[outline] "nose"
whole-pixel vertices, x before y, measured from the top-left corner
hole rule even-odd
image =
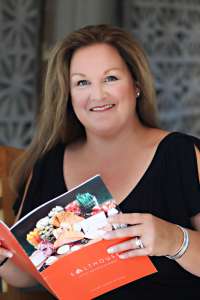
[[[105,94],[105,89],[102,83],[96,83],[92,85],[91,92],[91,99],[94,100],[102,100],[104,98]]]

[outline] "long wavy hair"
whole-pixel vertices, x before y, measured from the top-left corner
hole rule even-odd
[[[134,80],[140,88],[141,93],[136,105],[137,114],[140,120],[145,126],[152,127],[157,127],[155,96],[155,91],[152,76],[146,56],[143,50],[131,34],[120,28],[105,24],[101,25],[87,26],[73,32],[54,47],[50,53],[47,68],[43,92],[43,98],[37,123],[35,135],[31,143],[15,166],[13,177],[16,190],[24,183],[31,172],[37,160],[43,156],[48,151],[52,148],[59,142],[65,143],[66,145],[76,140],[85,136],[85,132],[84,128],[75,115],[71,102],[70,89],[69,72],[71,59],[76,50],[97,43],[105,43],[115,47],[127,65],[131,73]]]

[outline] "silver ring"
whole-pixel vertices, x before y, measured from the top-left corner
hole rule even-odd
[[[143,249],[144,247],[143,243],[142,242],[141,238],[137,237],[136,236],[135,243],[138,249]]]

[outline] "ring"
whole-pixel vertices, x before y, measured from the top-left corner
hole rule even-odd
[[[143,243],[142,242],[141,238],[137,237],[136,236],[135,243],[138,249],[143,249],[144,247]]]

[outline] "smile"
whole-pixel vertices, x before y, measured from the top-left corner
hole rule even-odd
[[[114,104],[105,104],[107,105],[98,106],[91,108],[90,111],[105,111],[110,109],[114,107],[116,105]]]

